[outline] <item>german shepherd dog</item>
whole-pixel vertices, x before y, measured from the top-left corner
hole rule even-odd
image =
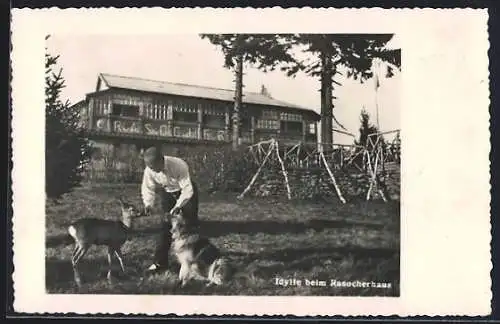
[[[233,270],[226,258],[222,256],[221,251],[211,243],[208,238],[200,236],[194,228],[187,226],[186,222],[181,212],[171,216],[172,251],[181,265],[179,273],[179,279],[183,288],[191,279],[205,282],[207,286],[224,284],[230,277]]]

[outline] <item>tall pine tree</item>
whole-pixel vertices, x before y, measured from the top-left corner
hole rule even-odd
[[[222,50],[224,57],[224,67],[233,70],[235,75],[235,91],[234,104],[232,118],[232,138],[233,150],[237,150],[239,143],[241,118],[243,102],[243,67],[244,63],[251,64],[264,71],[272,71],[280,64],[290,63],[295,62],[288,50],[291,48],[291,44],[283,42],[280,35],[270,34],[200,34],[201,39],[207,39],[214,45],[218,47]]]
[[[45,186],[47,198],[57,201],[61,196],[80,184],[84,168],[88,162],[90,157],[90,145],[84,134],[84,130],[80,125],[80,112],[78,107],[70,105],[69,101],[62,102],[61,97],[61,92],[65,85],[65,81],[62,75],[62,67],[56,72],[56,68],[59,56],[53,56],[46,52],[45,57],[45,103],[46,131],[45,129],[46,175]]]
[[[333,113],[333,84],[342,85],[333,79],[337,75],[342,75],[342,69],[347,77],[362,81],[373,77],[372,62],[376,58],[385,63],[387,68],[386,77],[392,77],[395,70],[400,70],[401,62],[401,50],[388,50],[383,47],[393,38],[393,34],[248,34],[226,34],[212,35],[202,34],[201,38],[207,38],[213,44],[218,46],[222,49],[225,60],[224,67],[234,69],[236,82],[235,93],[235,107],[232,120],[239,120],[239,107],[241,107],[241,93],[243,69],[238,63],[242,61],[250,63],[263,71],[274,70],[279,64],[281,70],[286,72],[287,76],[293,77],[299,72],[303,72],[307,75],[320,78],[322,143],[328,144],[333,142],[333,119],[343,128],[343,126],[337,122]],[[312,55],[312,59],[300,59],[290,50],[299,48]],[[236,124],[232,132],[237,132],[238,122]],[[237,137],[233,137],[233,144],[237,145],[236,141]]]
[[[355,145],[360,146],[356,148],[356,157],[354,161],[358,166],[362,165],[365,166],[363,163],[363,156],[359,153],[365,149],[372,153],[381,146],[382,150],[385,151],[387,147],[387,143],[382,135],[375,136],[371,136],[379,133],[379,130],[376,125],[372,124],[371,122],[369,113],[363,108],[360,114],[360,121],[359,136],[358,140],[355,140]],[[372,163],[374,163],[374,157],[375,156],[371,155]],[[369,137],[371,137],[369,142]]]
[[[372,124],[370,120],[370,116],[366,110],[362,109],[360,116],[360,122],[361,124],[359,130],[359,137],[358,141],[354,141],[356,145],[365,146],[367,145],[369,135],[375,134],[379,132],[376,126]]]
[[[373,76],[372,65],[373,59],[377,58],[385,63],[387,67],[386,77],[391,77],[395,70],[400,70],[400,50],[388,50],[383,47],[392,39],[393,35],[389,34],[292,34],[284,36],[288,44],[300,46],[304,52],[312,54],[313,59],[303,60],[296,60],[295,64],[289,64],[281,68],[289,76],[293,76],[301,71],[312,77],[319,77],[320,81],[321,105],[321,142],[325,144],[333,143],[333,119],[343,128],[343,126],[337,122],[333,113],[334,85],[342,85],[334,79],[336,75],[342,75],[344,71],[347,77],[363,82]]]

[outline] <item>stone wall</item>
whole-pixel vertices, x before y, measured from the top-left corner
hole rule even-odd
[[[326,169],[325,168],[303,169],[298,169],[288,170],[287,171],[292,198],[299,199],[332,198],[338,199],[333,183]],[[364,174],[359,171],[351,170],[342,171],[338,170],[333,172],[337,183],[343,196],[347,200],[360,198],[365,199],[368,191],[370,179],[367,174]],[[279,196],[286,197],[287,191],[282,170],[274,167],[270,169],[263,170],[254,184],[250,192],[253,196]],[[399,167],[387,171],[386,177],[381,175],[381,188],[388,199],[393,200],[399,199],[400,193],[400,178]],[[376,186],[372,190],[372,199],[381,199]]]

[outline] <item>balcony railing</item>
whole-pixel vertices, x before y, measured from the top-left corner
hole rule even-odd
[[[207,140],[218,141],[225,141],[226,137],[226,133],[224,129],[214,128],[207,128],[203,129],[203,139]]]
[[[174,122],[173,131],[173,135],[174,137],[187,138],[191,138],[195,139],[199,138],[198,135],[198,126],[196,125],[180,123],[181,122]]]
[[[143,126],[142,122],[140,118],[127,117],[115,116],[110,116],[112,132],[117,133],[136,134],[140,134],[144,133]]]
[[[114,116],[110,116],[96,117],[92,122],[92,129],[100,132],[111,133],[117,135],[140,135],[153,136],[161,138],[173,137],[191,139],[198,139],[223,142],[231,139],[231,129],[226,130],[219,127],[211,127],[206,125],[202,125],[200,134],[198,123],[186,122],[171,120],[150,120],[134,117]],[[284,132],[278,133],[277,130],[271,130],[255,129],[252,137],[252,131],[248,129],[241,130],[240,142],[244,144],[275,138],[281,141],[294,142],[304,141],[303,134],[298,132]],[[311,142],[315,141],[315,135],[306,134],[306,141]]]

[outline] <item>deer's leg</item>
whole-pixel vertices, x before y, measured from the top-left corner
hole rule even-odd
[[[81,249],[80,245],[76,244],[72,254],[72,264],[74,268],[76,264],[76,258]]]
[[[81,259],[85,254],[87,252],[88,248],[77,244],[74,250],[72,258],[72,262],[74,275],[74,279],[78,287],[79,286],[80,287],[82,282],[78,268],[78,264]]]
[[[123,257],[121,253],[121,249],[119,248],[115,249],[114,248],[114,253],[119,261],[121,268],[122,272],[125,273],[126,273],[123,261]]]
[[[78,251],[75,256],[73,263],[74,267],[80,262],[81,258],[85,255],[88,250],[89,247],[87,246],[80,246]]]
[[[76,244],[75,243],[75,247],[72,254],[72,263],[74,263],[74,261],[77,251],[78,253],[79,248],[80,247]]]
[[[79,252],[80,248],[78,244],[75,244],[75,247],[72,254],[72,258],[71,260],[73,269],[74,279],[74,280],[78,287],[82,286],[81,285],[81,278],[78,270],[77,265],[75,262],[77,253]]]
[[[114,250],[112,247],[108,247],[107,257],[108,259],[108,268],[107,279],[110,281],[112,278],[112,257]]]

